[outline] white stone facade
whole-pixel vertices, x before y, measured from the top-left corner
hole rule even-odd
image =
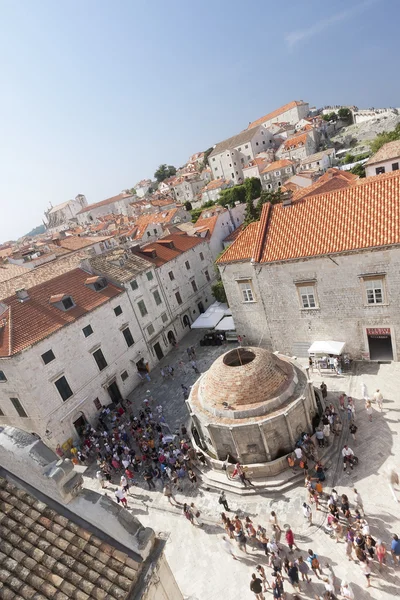
[[[0,383],[0,407],[3,414],[0,418],[0,425],[10,425],[39,435],[52,447],[78,435],[73,424],[82,414],[88,422],[94,422],[99,410],[95,404],[97,399],[102,406],[112,402],[107,388],[114,380],[123,398],[127,396],[140,380],[135,363],[142,358],[152,366],[155,362],[149,353],[140,328],[133,312],[128,295],[121,294],[30,347],[12,357],[0,360],[0,368],[7,380]],[[64,401],[61,397],[54,382],[64,375],[74,395]],[[92,353],[100,348],[108,365],[100,372]],[[9,398],[17,398],[28,417],[20,417]],[[129,347],[122,331],[128,327],[135,343]],[[46,365],[42,359],[42,355],[51,349],[55,357]],[[93,332],[86,337],[82,329],[90,325]],[[122,311],[118,316],[113,310],[119,306]]]
[[[384,173],[388,173],[397,170],[399,170],[400,166],[400,156],[387,160],[378,162],[370,165],[366,165],[366,177],[370,177]]]
[[[251,160],[255,158],[257,154],[273,146],[274,141],[273,134],[261,126],[254,129],[254,133],[250,139],[233,147],[229,147],[217,154],[210,155],[208,162],[211,168],[213,179],[223,179],[231,181],[235,184],[241,184],[244,180],[243,167],[247,166]]]
[[[377,335],[382,334],[390,336],[394,360],[398,360],[397,341],[400,335],[400,314],[399,310],[400,286],[399,272],[400,262],[400,248],[357,252],[325,257],[319,257],[296,261],[252,265],[248,262],[227,264],[219,267],[238,333],[244,337],[245,344],[260,345],[290,354],[304,355],[312,342],[322,340],[346,341],[346,350],[354,359],[371,358],[371,340],[368,334]],[[367,287],[376,281],[382,290],[382,303],[367,304]],[[303,287],[311,288],[314,295],[315,308],[302,308],[301,291]],[[251,293],[244,300],[243,285],[250,287]]]

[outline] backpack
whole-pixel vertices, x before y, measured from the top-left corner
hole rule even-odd
[[[311,564],[312,569],[318,569],[319,567],[319,562],[316,556],[315,555],[312,559]]]

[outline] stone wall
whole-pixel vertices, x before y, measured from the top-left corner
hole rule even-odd
[[[238,334],[245,336],[244,343],[258,345],[292,355],[294,347],[302,344],[309,345],[316,340],[334,340],[346,342],[346,350],[356,360],[368,353],[367,328],[389,327],[391,331],[394,359],[397,361],[396,340],[400,332],[400,248],[359,252],[324,257],[289,262],[264,264],[234,263],[219,267]],[[367,305],[365,298],[365,285],[361,275],[385,274],[386,302],[380,305]],[[301,309],[295,282],[315,280],[318,307],[314,309]],[[243,302],[237,281],[241,278],[251,278],[255,301],[250,303]]]

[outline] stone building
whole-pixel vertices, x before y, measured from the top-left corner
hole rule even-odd
[[[400,283],[398,275],[400,267],[400,172],[396,172],[356,181],[353,185],[332,192],[272,206],[264,205],[260,221],[250,224],[217,261],[238,332],[247,342],[298,356],[307,356],[307,350],[313,341],[334,340],[346,342],[346,350],[354,359],[398,360],[397,341],[400,335]]]
[[[280,123],[289,123],[294,125],[303,118],[308,116],[309,110],[309,104],[301,100],[299,101],[293,101],[250,123],[248,129],[261,125],[265,128],[269,128],[270,125]]]
[[[102,407],[127,396],[140,381],[141,374],[157,362],[149,351],[125,290],[100,277],[94,276],[80,269],[75,269],[35,286],[16,292],[0,302],[0,426],[10,425],[39,435],[51,448],[77,436],[86,422],[94,423]]]
[[[243,168],[247,166],[256,156],[259,153],[267,150],[275,145],[272,133],[260,126],[246,130],[237,135],[217,144],[209,155],[208,162],[212,172],[213,179],[221,179],[232,182],[235,184],[241,184],[244,180]]]
[[[396,141],[389,142],[383,145],[374,155],[369,158],[365,164],[366,174],[367,177],[378,175],[386,172],[397,171],[399,170],[400,160],[400,140],[394,140]]]
[[[257,347],[239,347],[220,356],[204,374],[194,384],[187,402],[194,426],[197,431],[199,441],[211,455],[220,460],[225,460],[227,454],[244,464],[275,462],[276,472],[286,467],[285,457],[294,447],[303,432],[312,432],[312,420],[317,411],[317,407],[311,382],[303,371],[286,357],[276,355],[265,349]]]
[[[67,201],[58,205],[49,207],[51,208],[45,212],[45,217],[46,221],[45,224],[46,228],[52,233],[69,229],[72,223],[77,221],[76,215],[88,205],[87,201],[84,195],[78,194],[75,199]]]

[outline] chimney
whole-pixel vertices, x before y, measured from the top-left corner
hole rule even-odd
[[[24,302],[28,300],[29,300],[29,295],[26,289],[22,288],[17,290],[16,291],[16,295],[20,302]]]

